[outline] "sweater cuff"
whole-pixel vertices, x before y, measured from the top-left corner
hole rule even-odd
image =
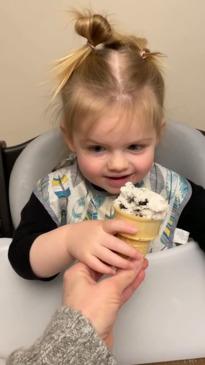
[[[117,363],[113,356],[102,340],[98,336],[90,321],[83,316],[80,312],[67,307],[61,307],[54,315],[43,335],[28,349],[21,349],[13,352],[8,359],[6,363],[8,365],[31,365],[35,364],[54,365],[83,365],[117,365]]]
[[[105,344],[99,337],[91,323],[87,318],[83,316],[80,312],[66,306],[67,307],[63,307],[56,312],[46,332],[51,334],[55,337],[57,345],[59,342],[59,347],[64,347],[65,351],[64,355],[65,357],[73,359],[73,364],[98,365],[113,365],[117,364],[117,363],[110,351]],[[67,364],[66,360],[64,364]]]

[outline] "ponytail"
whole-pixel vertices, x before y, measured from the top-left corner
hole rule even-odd
[[[78,34],[83,37],[87,39],[87,43],[82,47],[78,49],[64,57],[56,61],[53,70],[55,74],[58,81],[57,87],[54,93],[54,98],[59,94],[73,73],[86,59],[98,45],[103,45],[107,41],[109,41],[112,37],[112,30],[110,25],[106,18],[100,15],[96,14],[92,15],[91,12],[80,13],[82,12],[75,11],[74,14],[76,20],[75,25],[75,29]]]

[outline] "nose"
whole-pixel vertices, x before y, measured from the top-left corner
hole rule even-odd
[[[111,154],[108,161],[107,166],[110,171],[114,171],[119,172],[124,171],[127,169],[128,165],[128,161],[124,153],[122,152],[115,152]]]

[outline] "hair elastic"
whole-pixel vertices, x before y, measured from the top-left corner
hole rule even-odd
[[[95,49],[95,46],[88,41],[87,40],[87,44],[85,44],[91,48],[91,49]]]
[[[151,53],[149,49],[145,48],[144,48],[142,49],[141,49],[139,53],[142,59],[146,59],[150,54]]]
[[[90,48],[94,50],[101,49],[103,48],[104,44],[102,43],[100,43],[95,46],[88,41],[87,40],[87,44],[86,45],[90,47]]]

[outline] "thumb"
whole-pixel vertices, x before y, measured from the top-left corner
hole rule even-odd
[[[127,270],[121,270],[117,272],[114,276],[108,279],[109,280],[117,287],[121,295],[125,289],[130,285],[131,285],[136,278],[136,277],[143,268],[144,259],[143,258],[141,259],[136,260],[136,263],[133,269]]]

